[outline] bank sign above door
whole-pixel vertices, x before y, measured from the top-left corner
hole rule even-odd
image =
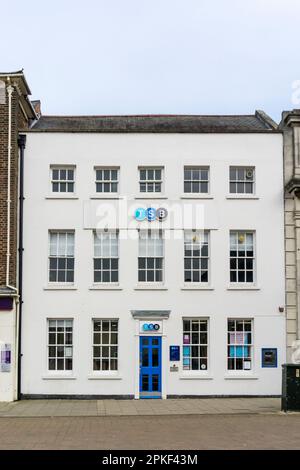
[[[156,220],[161,221],[166,220],[168,213],[167,209],[163,208],[157,208],[159,209],[151,208],[151,207],[146,209],[144,208],[137,208],[134,213],[134,216],[135,220],[140,221],[149,220],[147,221],[151,222]]]
[[[140,321],[140,333],[147,334],[153,334],[162,333],[162,322],[153,320],[154,321]]]

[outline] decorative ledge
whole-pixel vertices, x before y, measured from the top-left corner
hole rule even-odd
[[[134,197],[134,199],[139,200],[148,199],[146,200],[151,199],[155,200],[156,199],[168,199],[168,197],[167,196],[162,194],[162,195],[155,193],[146,193],[143,195],[139,195]]]
[[[209,285],[190,285],[186,284],[188,285],[183,285],[181,288],[181,290],[188,290],[188,291],[192,290],[207,291],[211,291],[215,288]]]
[[[249,285],[251,286],[243,285],[231,285],[227,287],[227,290],[240,291],[257,291],[261,290],[259,286],[255,286]]]
[[[124,289],[121,286],[117,285],[96,285],[89,287],[89,290],[122,290]]]
[[[163,285],[151,285],[147,284],[145,285],[138,285],[134,287],[134,290],[156,290],[163,291],[168,290],[168,287],[167,287]]]
[[[74,195],[49,195],[44,198],[46,199],[63,200],[77,200],[80,198]]]
[[[179,376],[180,381],[181,380],[213,380],[213,377],[210,375],[193,375],[183,374]]]
[[[259,200],[260,198],[258,196],[254,195],[250,195],[236,194],[238,195],[232,194],[230,194],[226,196],[226,199],[233,200]]]
[[[132,317],[137,319],[141,319],[148,318],[148,319],[155,318],[165,318],[165,319],[169,318],[171,311],[169,310],[131,310]]]
[[[44,287],[43,286],[43,290],[77,290],[77,287],[73,285],[52,285],[48,285]]]
[[[185,193],[187,194],[182,194],[180,197],[180,199],[206,199],[211,200],[215,197],[209,194],[201,194]]]
[[[224,378],[226,380],[258,380],[259,377],[255,375],[225,375]]]
[[[97,375],[91,374],[93,375],[88,375],[88,380],[122,380],[122,377],[119,375]]]
[[[76,380],[77,378],[78,377],[71,375],[73,376],[63,375],[45,375],[41,377],[43,378],[41,379],[46,380]]]

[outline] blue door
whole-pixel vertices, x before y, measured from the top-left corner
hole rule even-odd
[[[140,398],[161,398],[161,337],[141,336],[140,339]]]

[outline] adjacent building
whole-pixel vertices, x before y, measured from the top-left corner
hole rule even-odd
[[[285,192],[285,240],[286,300],[287,332],[287,362],[300,362],[300,108],[295,110],[283,112],[280,127],[283,133],[284,178]]]
[[[36,116],[33,106],[29,100],[30,90],[22,71],[11,73],[0,73],[0,401],[10,401],[16,399],[18,394],[18,335],[21,301],[19,283],[21,272],[20,268],[21,250],[19,243],[19,234],[22,227],[21,217],[22,207],[22,196],[20,199],[20,189],[22,185],[20,178],[20,168],[22,168],[22,157],[25,146],[25,136],[20,134],[20,129],[27,129]]]
[[[134,116],[70,117],[41,116],[26,132],[26,163],[24,173],[24,231],[22,351],[21,393],[23,397],[97,397],[162,398],[178,396],[278,396],[281,392],[281,365],[286,359],[284,221],[282,134],[272,120],[258,110],[253,116]]]

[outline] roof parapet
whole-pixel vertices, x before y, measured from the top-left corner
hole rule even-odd
[[[254,115],[272,129],[277,130],[278,128],[278,124],[268,115],[262,110],[256,110]]]

